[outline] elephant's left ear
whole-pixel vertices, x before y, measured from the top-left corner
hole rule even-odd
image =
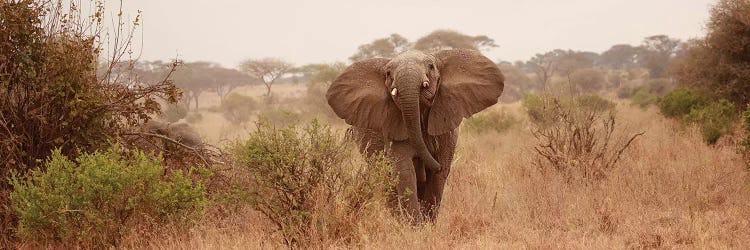
[[[440,135],[453,130],[459,126],[463,118],[467,118],[476,113],[495,104],[502,93],[504,86],[504,77],[497,65],[479,52],[474,50],[456,49],[458,50],[446,50],[435,53],[434,55],[438,61],[438,69],[440,73],[440,85],[433,105],[430,111],[428,123],[428,134],[433,135]]]

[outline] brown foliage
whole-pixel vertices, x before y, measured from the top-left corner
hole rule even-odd
[[[688,43],[687,52],[683,59],[675,65],[673,72],[680,84],[707,90],[735,103],[737,107],[744,107],[750,100],[750,96],[746,93],[750,93],[750,1],[742,0],[722,0],[711,8],[711,18],[708,24],[708,35],[703,39],[693,40]]]

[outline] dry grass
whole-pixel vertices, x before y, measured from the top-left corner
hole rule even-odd
[[[618,120],[626,132],[646,131],[645,135],[636,140],[607,178],[593,185],[569,184],[557,173],[543,173],[533,166],[535,141],[527,125],[517,126],[508,133],[463,134],[445,193],[444,201],[437,223],[417,228],[397,223],[384,208],[381,214],[372,215],[361,224],[355,242],[314,242],[316,248],[423,249],[472,248],[584,248],[589,249],[675,247],[702,248],[750,248],[750,178],[745,165],[731,144],[705,145],[697,131],[681,129],[677,124],[663,118],[653,110],[642,110],[619,104]],[[167,233],[149,240],[134,237],[127,241],[130,246],[160,249],[233,249],[284,248],[282,239],[258,213],[249,209],[228,215],[215,212],[187,235]],[[515,112],[519,112],[519,105],[508,105]]]

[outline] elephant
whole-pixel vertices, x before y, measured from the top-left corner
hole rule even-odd
[[[504,76],[496,64],[476,50],[455,49],[429,53],[413,50],[404,52],[391,59],[377,58],[355,62],[347,68],[333,81],[326,94],[327,101],[337,116],[350,125],[360,144],[360,151],[367,156],[384,151],[391,161],[396,177],[393,208],[404,212],[413,222],[418,224],[424,221],[434,222],[437,217],[438,211],[458,140],[458,128],[462,120],[497,103],[504,87]]]
[[[143,125],[143,131],[154,135],[163,136],[163,144],[162,148],[166,150],[174,150],[177,145],[173,142],[177,142],[185,146],[192,148],[197,148],[203,145],[203,142],[199,134],[186,122],[182,120],[172,123],[154,120],[150,120]]]

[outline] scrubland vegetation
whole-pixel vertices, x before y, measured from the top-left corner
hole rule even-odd
[[[561,49],[539,54],[527,61],[497,62],[506,77],[505,92],[496,105],[463,121],[459,143],[436,223],[416,226],[401,222],[388,208],[395,177],[386,156],[361,157],[355,143],[345,133],[347,127],[328,107],[324,92],[347,63],[316,64],[297,66],[278,58],[248,59],[233,69],[207,62],[141,62],[129,59],[130,39],[140,20],[120,20],[115,28],[122,43],[110,44],[103,38],[102,5],[88,15],[75,8],[68,9],[54,1],[0,1],[0,24],[0,40],[0,197],[0,248],[144,248],[169,249],[340,248],[673,248],[747,248],[750,244],[750,36],[750,2],[743,0],[720,0],[712,7],[706,37],[684,42],[662,35],[646,37],[641,45],[618,44],[601,53]],[[431,50],[465,48],[482,50],[497,47],[493,39],[482,35],[472,36],[440,29],[412,42],[397,33],[361,46],[350,61],[392,56],[407,49]],[[141,130],[148,119],[191,123],[208,143],[194,147]]]

